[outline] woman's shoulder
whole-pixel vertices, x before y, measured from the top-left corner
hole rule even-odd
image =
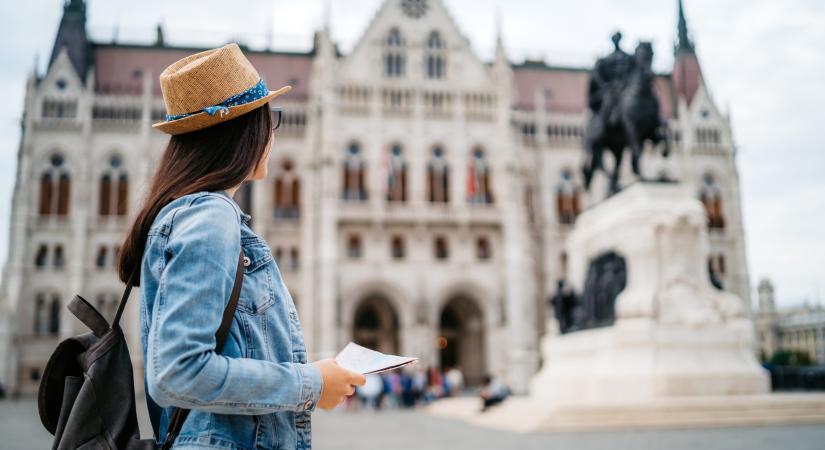
[[[163,207],[154,220],[149,232],[161,233],[169,236],[175,231],[180,231],[195,226],[201,226],[212,227],[217,232],[224,232],[238,227],[241,222],[241,214],[237,205],[223,192],[200,191],[179,197]]]

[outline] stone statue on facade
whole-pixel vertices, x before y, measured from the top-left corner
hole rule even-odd
[[[561,334],[594,328],[612,325],[616,318],[615,307],[616,299],[626,286],[627,278],[626,260],[615,252],[608,252],[601,255],[590,262],[582,292],[578,296],[563,278],[558,280],[556,291],[549,301],[550,305],[553,309]]]
[[[620,48],[621,32],[613,34],[614,51],[609,55],[597,61],[592,71],[588,89],[588,106],[592,114],[586,128],[584,145],[587,156],[583,169],[585,187],[588,191],[595,171],[601,168],[610,178],[609,190],[611,194],[619,191],[619,173],[625,148],[630,148],[632,168],[635,175],[641,178],[640,159],[644,143],[649,140],[654,146],[663,143],[662,155],[668,157],[667,127],[659,112],[659,104],[653,89],[654,74],[651,68],[653,52],[650,42],[640,42],[632,56]],[[613,154],[615,163],[610,173],[604,166],[602,157],[605,150],[609,150]]]

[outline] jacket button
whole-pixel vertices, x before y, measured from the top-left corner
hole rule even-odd
[[[251,261],[249,257],[248,256],[244,256],[243,260],[243,264],[246,268],[247,267],[251,264]]]
[[[305,404],[304,406],[305,410],[309,410],[311,409],[313,404],[312,401],[313,400],[308,400]]]

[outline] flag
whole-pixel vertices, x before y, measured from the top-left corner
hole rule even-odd
[[[392,190],[393,178],[393,172],[391,167],[389,154],[390,150],[388,149],[383,152],[382,157],[382,161],[384,168],[387,181],[387,185],[385,188],[385,198],[390,199],[390,194]]]
[[[467,192],[469,199],[474,200],[476,193],[477,188],[476,184],[475,175],[475,166],[472,161],[468,164],[467,187]]]

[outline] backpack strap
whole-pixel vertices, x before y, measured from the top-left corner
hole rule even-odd
[[[215,352],[220,353],[226,340],[231,326],[238,301],[243,279],[243,266],[244,254],[242,246],[241,248],[234,283],[228,304],[224,310],[222,320],[218,330],[215,335],[216,339],[216,345]],[[176,408],[171,417],[162,449],[167,450],[171,448],[181,429],[184,422],[188,416],[190,409]]]
[[[125,289],[123,293],[115,316],[112,321],[111,328],[119,327],[119,323],[122,315],[124,311],[126,303],[129,297],[136,277],[140,267],[142,256],[141,252],[141,258],[138,259],[136,264],[131,273],[129,278]]]
[[[100,338],[111,328],[105,318],[81,296],[75,295],[72,300],[68,303],[67,308],[82,322],[92,331],[94,335]]]

